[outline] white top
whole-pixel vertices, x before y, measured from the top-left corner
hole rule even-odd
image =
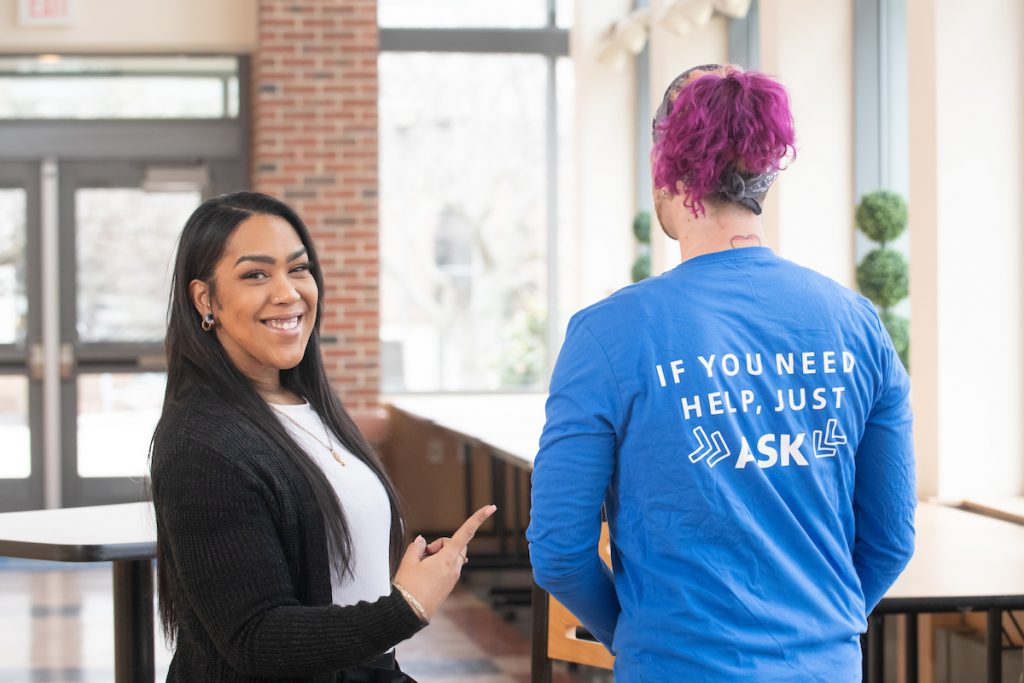
[[[281,423],[298,444],[323,471],[337,495],[344,513],[351,538],[352,558],[352,575],[342,580],[336,570],[333,556],[331,562],[332,601],[339,606],[352,605],[362,601],[373,601],[390,594],[390,542],[391,512],[386,490],[377,475],[365,464],[345,448],[308,403],[298,405],[271,404]],[[344,467],[336,461],[324,444],[329,442],[345,461]],[[297,426],[295,422],[301,425],[308,433]]]

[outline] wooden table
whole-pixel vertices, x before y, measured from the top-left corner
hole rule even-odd
[[[428,422],[451,433],[467,444],[483,446],[495,456],[520,469],[531,470],[544,424],[546,393],[521,393],[517,394],[462,394],[410,395],[388,398],[386,402],[414,419]]]
[[[115,682],[120,683],[152,683],[155,677],[152,560],[155,556],[156,528],[152,503],[125,504],[9,513],[0,514],[0,556],[67,562],[112,562],[115,642]]]
[[[870,620],[868,636],[868,653],[883,653],[882,614],[903,614],[907,616],[906,646],[906,672],[908,681],[916,681],[918,672],[917,633],[917,615],[924,613],[987,610],[987,682],[1001,682],[1001,657],[1002,613],[1007,610],[1024,609],[1024,527],[1007,522],[936,504],[921,503],[916,511],[916,552],[907,567],[876,608]],[[870,656],[871,662],[864,680],[883,681],[884,656]]]
[[[498,557],[480,564],[495,566],[530,566],[525,541],[525,529],[518,525],[523,513],[518,508],[520,497],[520,477],[525,478],[527,488],[545,419],[546,394],[525,393],[521,394],[460,394],[393,397],[385,401],[412,419],[430,424],[453,435],[461,444],[465,474],[465,504],[467,517],[474,510],[471,450],[476,446],[484,449],[490,455],[492,500],[505,500],[510,478],[513,504],[511,533],[516,537],[511,551],[506,540],[509,517],[500,505],[494,516],[496,533],[499,539]],[[547,655],[548,595],[534,584],[527,594],[531,604],[532,620],[531,668],[535,677],[542,671],[550,671],[550,661]]]
[[[978,497],[964,500],[959,507],[965,510],[1024,525],[1024,496],[1010,496],[1008,497]]]
[[[526,516],[520,505],[522,489],[529,486],[529,478],[545,419],[544,407],[547,394],[533,393],[514,394],[481,394],[411,395],[384,399],[387,403],[410,418],[451,434],[460,443],[464,473],[465,513],[467,517],[475,511],[478,503],[512,500],[511,512],[500,504],[493,517],[495,533],[498,539],[498,555],[491,557],[477,555],[474,564],[487,567],[529,566],[525,542],[525,525],[521,522]],[[471,456],[474,448],[481,448],[490,458],[491,496],[489,501],[476,501],[473,492],[473,460]]]

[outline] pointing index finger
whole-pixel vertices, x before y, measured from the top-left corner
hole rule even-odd
[[[452,551],[460,554],[468,545],[481,525],[492,515],[497,508],[495,505],[488,505],[481,508],[465,521],[461,527],[452,535],[452,542],[445,544],[444,550],[452,549]]]

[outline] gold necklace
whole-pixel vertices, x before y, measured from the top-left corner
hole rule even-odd
[[[325,430],[325,434],[328,439],[326,443],[296,420],[286,413],[277,408],[272,404],[270,404],[277,413],[288,420],[293,424],[327,449],[331,454],[334,460],[338,462],[343,467],[347,466],[341,454],[334,448],[330,439],[330,434],[328,429],[321,418],[321,423]]]

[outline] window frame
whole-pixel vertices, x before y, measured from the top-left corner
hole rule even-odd
[[[546,287],[545,298],[547,309],[544,338],[545,350],[541,384],[546,384],[554,365],[561,339],[561,323],[559,309],[558,265],[559,253],[558,211],[560,198],[558,178],[558,100],[556,70],[559,58],[570,58],[569,29],[557,26],[556,0],[547,0],[547,24],[539,28],[422,28],[400,28],[379,26],[379,53],[412,52],[455,53],[487,55],[518,54],[542,56],[546,62],[545,161],[546,213],[545,220],[546,242]],[[438,388],[433,390],[403,390],[386,392],[395,395],[438,394],[478,394],[529,393],[536,389],[449,390]]]

